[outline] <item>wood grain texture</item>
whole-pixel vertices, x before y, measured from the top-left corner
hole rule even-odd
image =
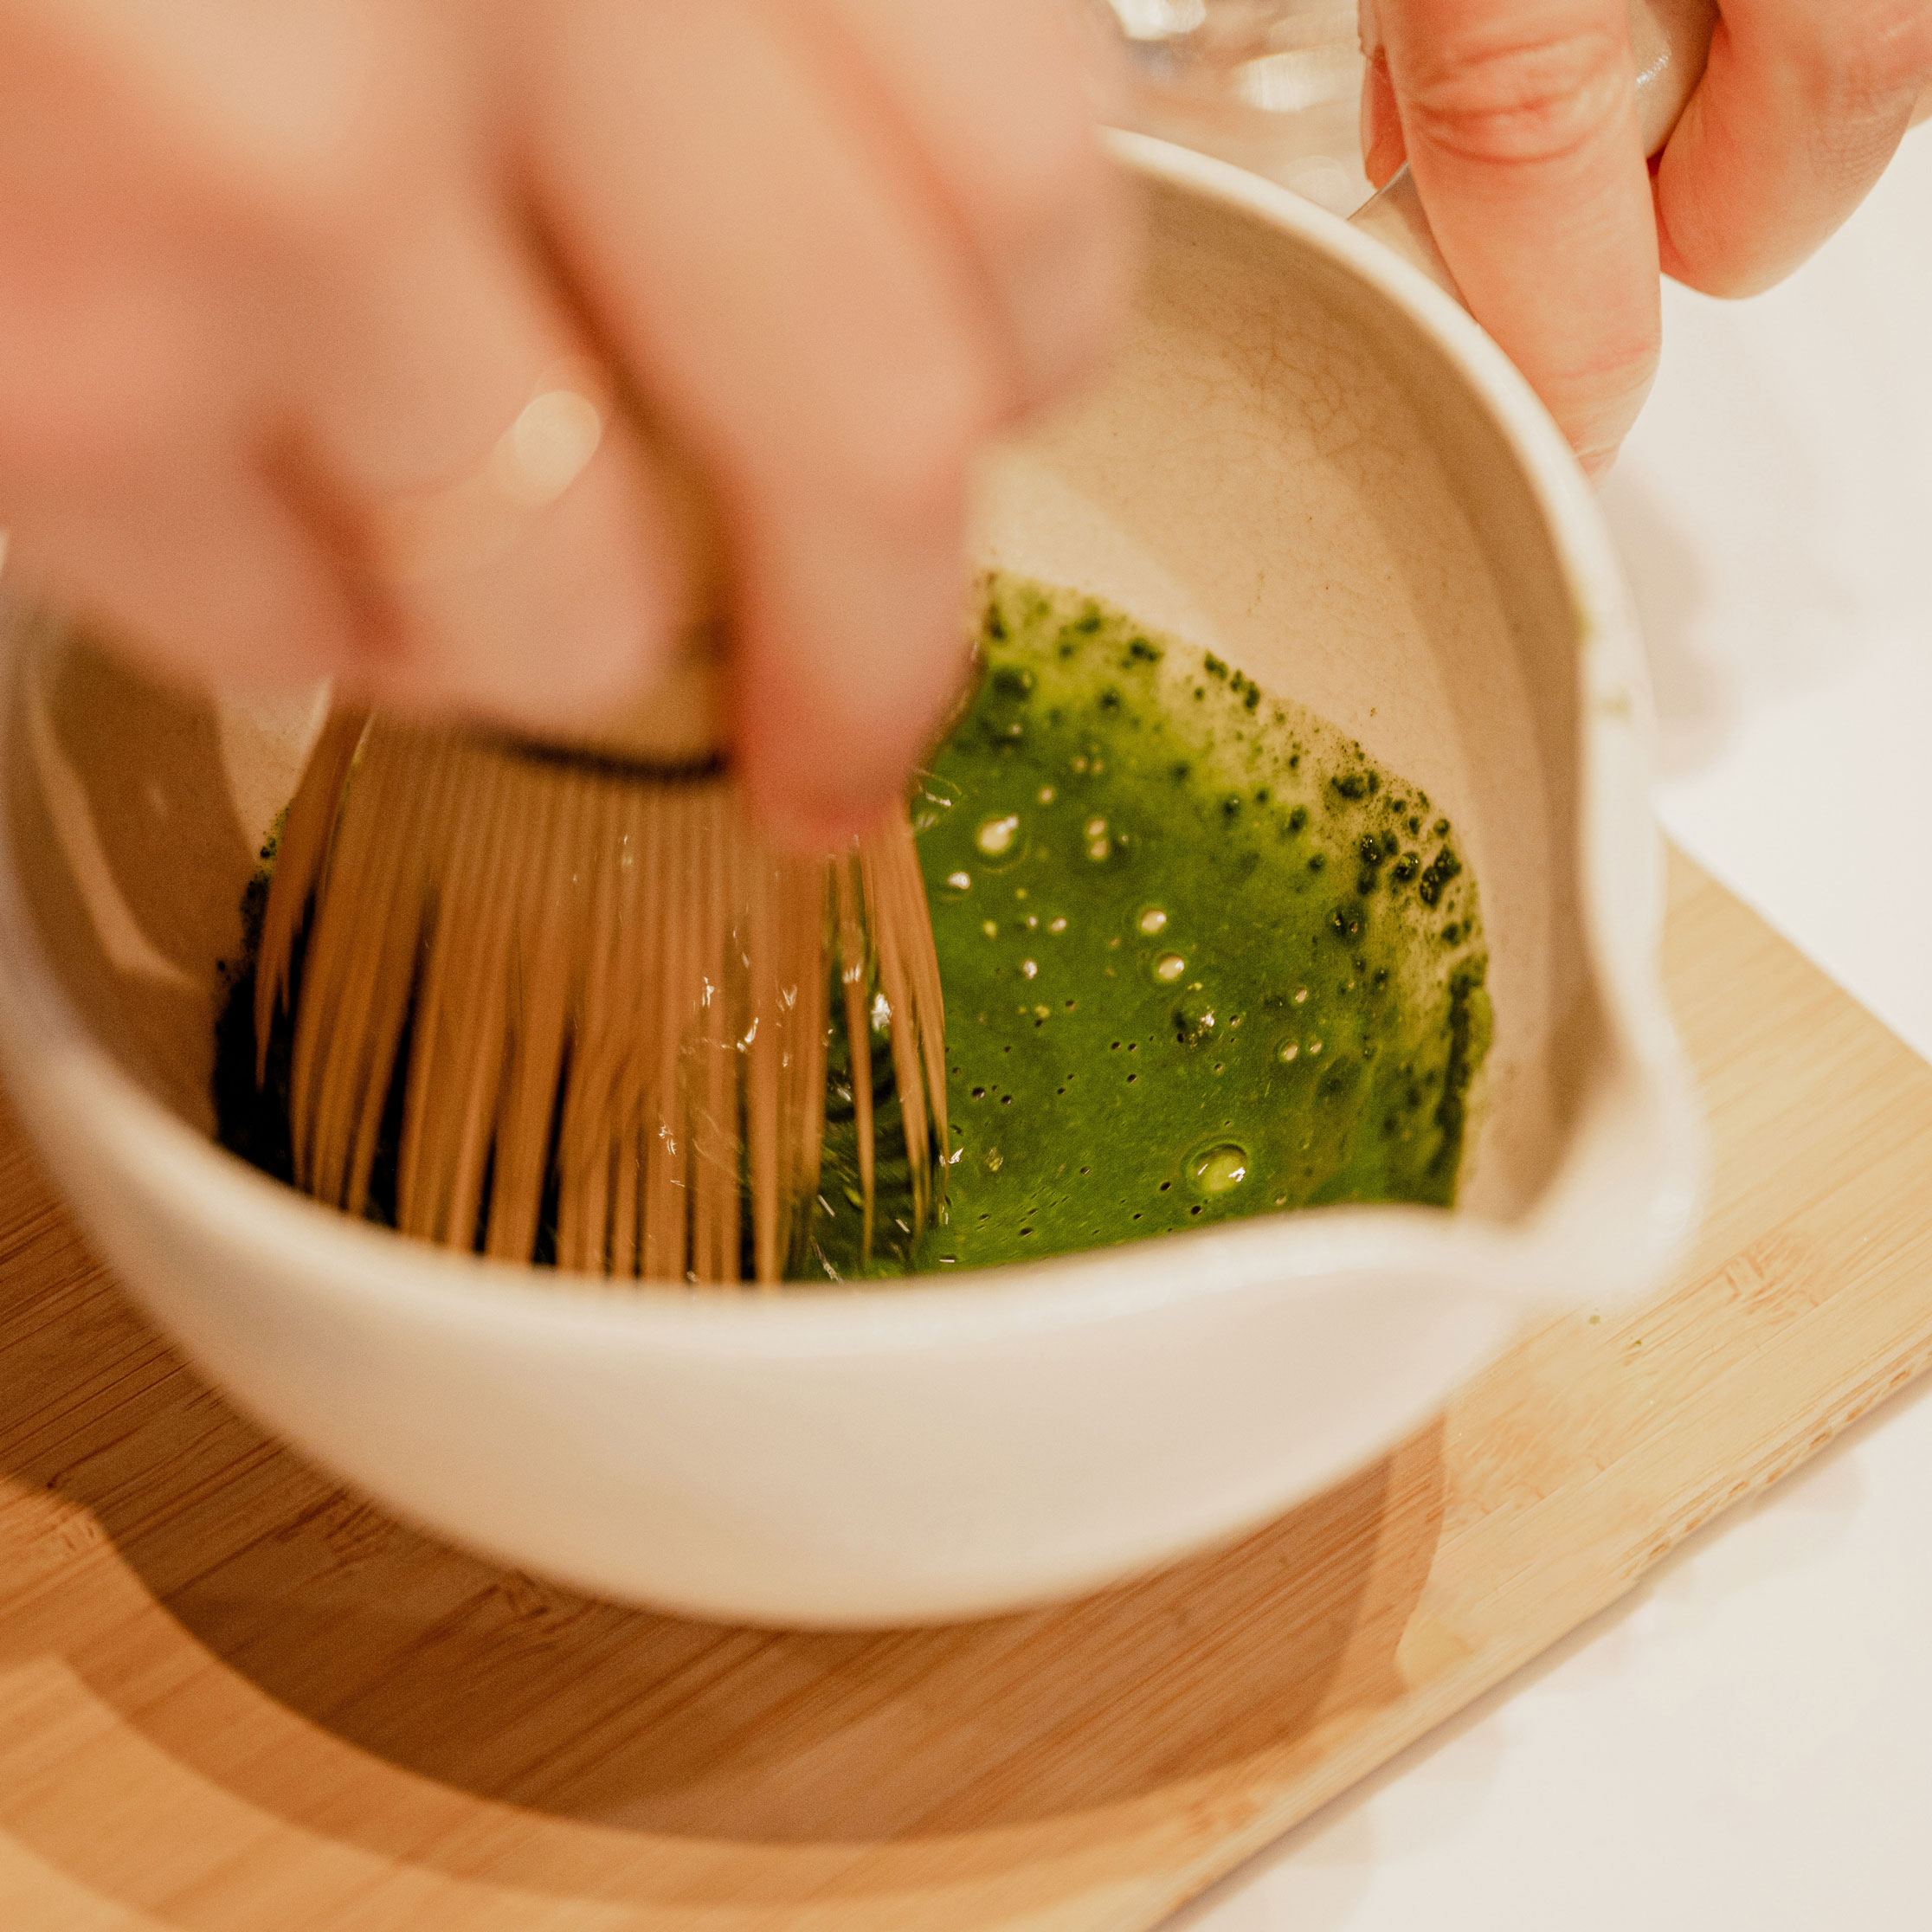
[[[1611,1601],[1690,1530],[1793,1466],[1932,1360],[1932,1072],[1716,886],[1679,861],[1674,872],[1667,974],[1714,1122],[1716,1203],[1692,1265],[1670,1292],[1633,1314],[1574,1317],[1540,1329],[1388,1458],[1234,1548],[1060,1609],[933,1633],[797,1636],[706,1626],[614,1608],[450,1551],[346,1493],[242,1419],[158,1340],[85,1253],[10,1123],[0,1123],[0,1928],[366,1932],[765,1932],[776,1928],[1117,1932],[1144,1927]]]

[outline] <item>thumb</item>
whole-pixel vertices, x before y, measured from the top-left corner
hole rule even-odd
[[[1660,332],[1658,244],[1649,176],[1642,149],[1625,0],[1381,0],[1367,15],[1379,30],[1409,161],[1438,243],[1469,306],[1541,395],[1588,469],[1605,469],[1640,408],[1654,372]]]

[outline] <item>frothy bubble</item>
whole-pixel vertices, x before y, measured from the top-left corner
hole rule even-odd
[[[1156,978],[1164,983],[1169,983],[1178,980],[1186,969],[1186,960],[1179,954],[1169,953],[1156,961],[1153,969]]]
[[[1216,1197],[1230,1194],[1246,1176],[1250,1158],[1246,1150],[1233,1142],[1219,1143],[1195,1155],[1187,1164],[1189,1178],[1203,1194]]]
[[[1151,937],[1161,933],[1168,924],[1168,915],[1162,908],[1152,907],[1142,912],[1137,921],[1138,930],[1144,935]]]
[[[985,821],[976,833],[976,843],[982,853],[990,858],[1003,856],[1012,849],[1019,831],[1020,821],[1017,815],[1008,815]]]
[[[1285,1063],[1291,1063],[1298,1058],[1300,1049],[1297,1042],[1289,1041],[1283,1044],[1279,1050],[1279,1059]]]

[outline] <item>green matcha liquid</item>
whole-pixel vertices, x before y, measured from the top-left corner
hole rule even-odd
[[[1342,1201],[1452,1202],[1463,1147],[1466,1098],[1490,1032],[1477,892],[1451,827],[1426,798],[1310,712],[1264,694],[1236,668],[1149,632],[1095,600],[1000,576],[989,582],[981,642],[985,673],[974,702],[924,777],[914,808],[945,995],[950,1143],[946,1219],[914,1240],[900,1204],[883,1199],[871,1267],[857,1253],[859,1217],[843,1110],[834,1102],[812,1269],[817,1277],[991,1265],[1207,1225],[1235,1215]]]

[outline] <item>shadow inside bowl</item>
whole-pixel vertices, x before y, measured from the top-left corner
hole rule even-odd
[[[48,649],[41,676],[25,680],[6,724],[16,740],[9,764],[23,884],[70,998],[97,1037],[113,1040],[124,1068],[155,1097],[203,1131],[212,1132],[213,1012],[210,973],[240,951],[242,898],[259,860],[260,831],[242,825],[220,716],[203,699],[186,697],[94,649]]]

